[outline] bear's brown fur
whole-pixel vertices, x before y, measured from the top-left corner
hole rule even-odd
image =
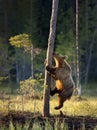
[[[53,90],[50,90],[50,95],[52,96],[57,93],[58,95],[58,101],[59,103],[57,107],[55,107],[55,109],[59,109],[63,107],[64,100],[65,102],[66,100],[71,98],[73,91],[74,83],[71,75],[72,71],[71,73],[71,68],[69,64],[68,64],[66,60],[66,56],[64,57],[58,54],[53,54],[53,57],[55,61],[55,65],[56,63],[55,67],[50,67],[47,65],[46,64],[46,69],[49,74],[55,79],[56,83],[56,85],[55,85]]]

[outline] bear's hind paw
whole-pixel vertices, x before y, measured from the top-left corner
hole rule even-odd
[[[58,106],[54,108],[56,110],[61,109],[63,105],[62,106]]]

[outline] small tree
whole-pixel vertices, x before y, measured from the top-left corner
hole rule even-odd
[[[11,45],[15,47],[16,48],[20,48],[20,49],[24,50],[23,53],[24,51],[24,55],[25,55],[25,52],[26,51],[29,51],[30,49],[31,59],[31,71],[33,71],[32,67],[33,69],[32,65],[33,67],[33,62],[32,58],[33,60],[32,56],[33,58],[32,53],[33,49],[32,51],[33,48],[32,47],[31,41],[28,34],[22,33],[24,34],[21,34],[14,36],[9,39]],[[18,57],[16,58],[16,62],[17,76],[17,81],[19,82],[18,66]],[[23,67],[23,71],[25,71],[25,57],[26,56],[24,56],[23,57],[23,62],[24,60]],[[18,50],[16,49],[16,56],[18,54]],[[33,74],[33,72],[31,73]],[[33,75],[32,76],[33,79]]]

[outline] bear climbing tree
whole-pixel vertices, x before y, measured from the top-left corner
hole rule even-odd
[[[66,100],[71,98],[73,92],[74,86],[74,82],[72,78],[72,72],[71,68],[66,59],[67,59],[67,56],[62,56],[58,54],[54,53],[53,56],[53,57],[55,61],[55,66],[49,67],[51,66],[46,65],[46,69],[50,76],[55,80],[55,84],[53,88],[54,89],[50,89],[50,95],[52,96],[56,94],[58,95],[58,106],[55,107],[56,111],[57,110],[63,107],[63,104]]]
[[[48,46],[47,53],[46,64],[50,66],[51,66],[52,62],[52,56],[54,48],[54,42],[55,38],[56,26],[57,17],[58,7],[58,0],[53,0],[52,3],[52,11],[50,23],[50,29],[48,41]],[[43,114],[42,112],[43,116],[49,116],[49,98],[50,90],[51,82],[51,78],[49,74],[48,74],[46,70],[45,71],[45,76],[44,87],[43,102]]]

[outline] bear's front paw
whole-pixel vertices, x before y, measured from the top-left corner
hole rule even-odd
[[[49,66],[46,66],[46,70],[49,70],[50,69]]]
[[[56,92],[50,89],[50,95],[53,96],[54,96],[55,93]]]
[[[54,94],[51,90],[50,92],[50,95],[53,96],[54,96]]]

